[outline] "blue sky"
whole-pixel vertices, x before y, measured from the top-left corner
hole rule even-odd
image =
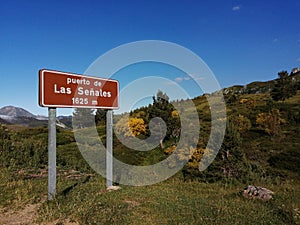
[[[77,73],[83,73],[93,61],[106,52],[120,45],[135,41],[146,40],[161,40],[176,43],[189,49],[201,57],[214,73],[222,88],[237,84],[246,84],[253,81],[262,81],[276,78],[278,72],[282,70],[290,70],[295,67],[300,67],[300,27],[299,18],[300,0],[272,1],[257,1],[228,0],[194,1],[190,0],[174,1],[96,1],[91,0],[83,1],[74,0],[66,1],[42,1],[38,0],[26,1],[9,0],[0,2],[0,60],[1,90],[0,107],[11,105],[22,107],[36,114],[47,115],[47,109],[39,107],[37,102],[38,94],[38,70],[44,68]],[[185,79],[185,75],[173,69],[165,70],[156,65],[154,69],[150,69],[154,75],[161,75],[181,85],[189,90],[191,95],[197,95],[191,80]],[[137,68],[125,70],[124,75],[118,77],[121,88],[140,76],[146,75]],[[60,109],[58,114],[68,114],[70,111]]]

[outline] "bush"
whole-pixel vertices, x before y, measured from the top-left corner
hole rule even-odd
[[[300,149],[291,149],[286,151],[285,151],[274,156],[270,157],[270,158],[268,161],[270,165],[271,166],[280,169],[289,170],[299,174],[297,175],[300,175],[300,159],[299,157],[300,153]]]
[[[272,136],[279,135],[281,131],[281,124],[285,124],[285,120],[281,117],[281,114],[278,109],[273,109],[271,112],[267,113],[261,113],[257,115],[256,120],[257,125],[258,123],[259,128],[263,129],[266,133]]]

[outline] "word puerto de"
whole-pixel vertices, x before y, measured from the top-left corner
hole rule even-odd
[[[112,96],[110,91],[103,91],[101,87],[103,85],[101,81],[95,81],[92,83],[87,79],[85,78],[75,79],[77,78],[69,78],[69,76],[66,80],[67,85],[76,85],[77,93],[78,95],[87,96],[105,97],[109,97],[108,98]],[[72,94],[72,87],[60,86],[58,84],[54,84],[54,93],[61,94],[68,94],[68,95]],[[96,88],[95,89],[92,87],[86,88],[82,86],[90,86],[92,85]],[[77,88],[78,85],[83,85],[78,87]]]

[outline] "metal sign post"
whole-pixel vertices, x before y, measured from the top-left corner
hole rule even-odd
[[[112,130],[113,126],[113,112],[112,110],[108,110],[106,115],[107,119],[106,136],[106,150],[107,148],[106,155],[106,180],[107,178],[106,184],[107,188],[112,186],[113,176],[113,154],[112,150],[113,144],[113,134]]]
[[[48,200],[52,200],[55,196],[56,192],[56,108],[48,108]]]
[[[70,73],[51,70],[43,69],[39,71],[39,105],[43,107],[48,107],[48,187],[48,199],[50,200],[54,198],[56,194],[56,114],[56,107],[67,108],[81,108],[108,109],[107,116],[107,150],[106,163],[107,187],[112,186],[113,176],[113,158],[112,154],[113,140],[112,132],[113,120],[113,109],[119,109],[119,85],[118,81],[114,80]]]

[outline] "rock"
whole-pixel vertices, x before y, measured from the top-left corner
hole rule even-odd
[[[117,186],[109,186],[107,189],[107,191],[113,191],[121,189],[121,187]]]
[[[258,187],[251,185],[247,186],[242,192],[242,196],[246,198],[261,199],[259,200],[265,201],[269,201],[274,193],[274,192],[268,189],[262,187]]]

